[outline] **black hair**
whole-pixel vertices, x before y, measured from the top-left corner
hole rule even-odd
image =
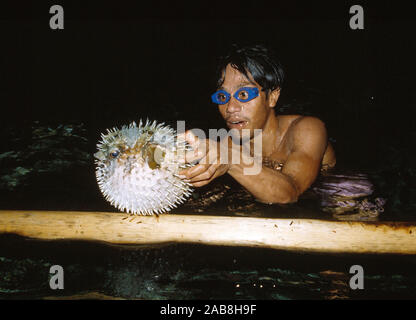
[[[284,71],[279,61],[274,57],[274,53],[269,49],[261,45],[241,47],[235,44],[234,44],[228,54],[220,59],[218,70],[217,87],[219,87],[223,84],[225,76],[225,70],[228,64],[229,64],[240,72],[250,81],[249,72],[253,79],[260,85],[267,95],[272,91],[278,88],[281,88],[284,80]]]

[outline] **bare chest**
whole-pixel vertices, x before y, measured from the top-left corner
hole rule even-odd
[[[275,145],[268,148],[266,148],[272,151],[266,152],[263,156],[263,164],[268,167],[278,170],[282,169],[283,166],[286,162],[290,154],[291,150],[290,142],[286,134],[284,136],[277,140]]]
[[[286,162],[290,153],[290,152],[287,146],[283,145],[281,145],[279,149],[274,151],[270,154],[266,155],[263,156],[263,165],[270,168],[277,170],[281,170]]]

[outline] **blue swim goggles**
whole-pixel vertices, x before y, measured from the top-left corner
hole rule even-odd
[[[241,102],[247,102],[254,99],[255,98],[259,95],[259,89],[256,87],[242,87],[235,92],[233,96],[236,99]],[[212,102],[220,105],[225,104],[230,100],[231,96],[231,94],[230,94],[224,90],[219,90],[212,95],[211,96]]]

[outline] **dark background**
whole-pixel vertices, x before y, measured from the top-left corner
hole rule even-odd
[[[288,76],[276,109],[278,113],[299,113],[317,116],[325,121],[329,135],[335,146],[338,158],[338,165],[371,173],[380,193],[390,199],[389,205],[401,212],[415,209],[416,184],[415,151],[416,130],[412,114],[415,103],[414,78],[415,36],[416,24],[412,8],[399,1],[364,1],[262,2],[170,1],[135,2],[69,1],[2,3],[0,7],[0,103],[2,107],[0,126],[25,127],[35,120],[57,123],[85,122],[88,128],[92,153],[99,135],[105,128],[123,124],[146,117],[172,123],[177,120],[186,120],[188,126],[206,129],[223,127],[223,122],[210,99],[214,86],[217,58],[233,43],[262,43],[274,48]],[[349,29],[349,7],[354,4],[363,5],[365,15],[365,30]],[[65,30],[49,29],[49,8],[54,3],[64,7]]]

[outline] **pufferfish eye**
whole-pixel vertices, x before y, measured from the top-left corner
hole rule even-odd
[[[120,152],[117,150],[115,150],[111,152],[110,155],[113,159],[114,158],[118,157],[118,156]]]

